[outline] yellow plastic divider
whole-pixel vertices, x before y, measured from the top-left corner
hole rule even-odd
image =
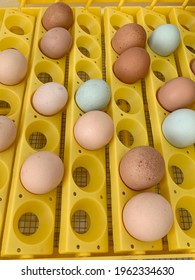
[[[101,23],[101,8],[91,8],[87,9],[81,8],[74,8],[74,14],[75,21],[72,28],[73,44],[73,48],[70,54],[69,63],[68,90],[70,94],[66,114],[66,128],[64,152],[65,174],[64,180],[62,184],[62,194],[61,215],[59,245],[59,252],[62,254],[74,254],[78,256],[85,256],[94,253],[103,253],[108,251],[108,236],[107,213],[106,180],[106,171],[105,148],[95,151],[88,151],[84,149],[78,144],[74,138],[73,131],[74,124],[83,113],[78,107],[75,102],[74,96],[79,86],[88,79],[99,78],[103,78],[102,73],[102,59],[101,38],[102,34]],[[83,214],[83,224],[78,222],[78,226],[74,221],[76,216],[81,221]],[[74,174],[81,172],[75,179]]]
[[[12,9],[1,9],[0,12],[0,39],[0,52],[8,48],[16,48],[25,56],[28,61],[30,60],[31,45],[33,40],[34,30],[34,26],[35,18],[27,14],[22,14],[19,12]],[[22,109],[23,100],[25,89],[26,83],[26,79],[19,84],[12,86],[7,86],[0,83],[0,114],[8,117],[13,120],[16,126],[17,130],[17,135],[19,135],[19,131],[20,117]],[[14,159],[15,150],[17,139],[16,139],[15,143],[10,147],[6,150],[0,153],[0,211],[0,237],[1,239],[4,222],[4,216],[6,212],[6,205],[8,197],[11,178],[12,176],[12,167]]]
[[[30,71],[26,89],[23,107],[22,117],[20,121],[19,132],[13,172],[13,178],[11,186],[8,206],[1,251],[2,256],[24,256],[32,257],[38,255],[53,254],[53,245],[55,222],[56,196],[56,189],[47,194],[39,195],[33,194],[27,191],[22,185],[20,181],[20,170],[23,163],[26,158],[37,151],[46,150],[52,151],[58,155],[60,151],[61,121],[63,115],[60,113],[50,117],[43,116],[37,113],[32,106],[31,99],[33,94],[39,86],[49,81],[55,81],[64,84],[65,77],[64,72],[66,61],[65,57],[58,60],[52,60],[43,55],[38,46],[40,40],[46,31],[41,24],[41,19],[45,8],[37,10],[35,31],[29,71]],[[22,226],[29,218],[29,230]],[[22,18],[24,15],[21,10],[20,15]]]

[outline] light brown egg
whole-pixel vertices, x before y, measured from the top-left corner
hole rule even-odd
[[[24,162],[21,169],[20,174],[20,178],[23,186],[30,192],[36,194],[44,194],[49,192],[56,188],[62,180],[64,173],[64,165],[61,159],[55,153],[48,151],[39,151],[29,156]]]
[[[143,78],[146,76],[149,70],[150,62],[150,57],[148,53],[145,49],[138,47],[134,47],[126,50],[118,57],[113,66],[113,71],[116,77],[121,81],[128,84],[134,83]]]
[[[192,104],[195,100],[195,83],[191,79],[184,77],[179,77],[172,79],[167,82],[158,90],[157,94],[157,98],[161,106],[166,110],[170,112],[174,111],[174,110],[183,108],[187,107]]]
[[[129,234],[140,241],[151,242],[159,240],[166,236],[170,231],[173,224],[173,212],[170,204],[162,195],[155,193],[148,192],[144,192],[136,195],[131,198],[126,204],[123,210],[123,222],[126,229]]]
[[[63,2],[59,2],[52,4],[48,7],[43,15],[42,20],[42,24],[46,30],[50,30],[52,28],[57,27],[61,27],[67,29],[68,29],[72,26],[73,22],[73,13],[71,7]]]
[[[93,111],[90,111],[82,115],[77,121],[74,127],[74,136],[79,145],[84,148],[88,150],[97,150],[102,148],[109,143],[113,136],[114,131],[114,127],[113,122],[110,116],[106,113],[102,111],[98,111],[97,110]]]
[[[165,173],[165,164],[164,160],[162,156],[155,148],[148,146],[138,146],[133,148],[126,153],[122,158],[119,165],[119,172],[122,180],[126,186],[134,190],[138,191],[146,189],[151,187],[155,185],[160,182],[163,177]]]
[[[14,122],[9,118],[1,115],[0,118],[0,152],[1,152],[8,149],[14,142],[16,138],[17,130]]]
[[[18,84],[23,81],[27,73],[28,69],[28,63],[25,57],[19,50],[15,49],[7,49],[0,52],[0,83],[7,85],[14,85]]]
[[[40,42],[40,49],[44,55],[45,55],[50,58],[55,59],[59,59],[61,58],[69,52],[72,46],[72,37],[70,33],[65,29],[60,27],[56,27],[51,29],[45,33]]]
[[[144,28],[140,25],[136,23],[129,23],[122,26],[122,27],[117,30],[113,37],[111,41],[111,44],[114,50],[119,54],[120,54],[126,50],[127,49],[133,47],[140,47],[144,48],[146,44],[146,32]]]

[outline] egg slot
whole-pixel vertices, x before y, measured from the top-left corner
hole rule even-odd
[[[25,79],[17,84],[11,86],[5,85],[1,83],[0,88],[1,99],[0,102],[0,108],[1,114],[7,117],[13,121],[16,127],[17,131],[17,137],[12,145],[7,149],[1,153],[1,161],[0,168],[3,175],[1,182],[0,191],[0,208],[1,212],[0,223],[0,236],[2,239],[3,231],[2,233],[5,216],[7,201],[9,190],[11,186],[11,182],[14,160],[15,153],[18,137],[18,132],[20,124],[20,120],[22,109],[23,100],[25,89],[26,83]],[[35,18],[24,13],[10,9],[1,9],[0,13],[1,23],[0,35],[1,47],[1,51],[8,50],[6,49],[14,48],[18,50],[22,53],[28,62],[30,59],[31,46],[33,38]],[[21,23],[20,29],[25,28],[25,24],[28,25],[28,30],[26,30],[26,35],[18,33],[13,28],[13,22],[11,25],[10,19],[12,16],[20,19]]]
[[[67,106],[66,117],[66,129],[64,151],[65,173],[66,174],[62,183],[62,202],[60,226],[59,247],[60,254],[73,254],[76,256],[88,256],[94,253],[99,254],[108,251],[107,205],[106,202],[106,170],[105,147],[91,151],[81,146],[76,140],[73,133],[76,122],[86,114],[76,104],[75,96],[78,88],[86,82],[92,79],[102,79],[102,53],[101,44],[102,40],[101,19],[101,8],[91,8],[87,9],[78,7],[74,9],[74,13],[75,21],[71,31],[73,35],[73,48],[69,57],[69,75],[68,90],[70,94],[69,102]]]
[[[36,9],[36,24],[34,38],[31,55],[29,74],[25,90],[25,94],[23,104],[23,109],[20,122],[20,136],[17,143],[17,149],[15,154],[15,158],[13,176],[14,179],[11,184],[9,200],[7,211],[8,215],[5,224],[2,246],[2,255],[7,256],[13,256],[28,255],[31,259],[35,255],[52,254],[53,250],[55,223],[56,199],[57,191],[57,187],[52,190],[39,195],[26,189],[21,178],[21,171],[24,163],[31,155],[38,155],[39,152],[47,151],[53,153],[59,158],[60,150],[61,129],[62,121],[62,111],[52,116],[45,116],[38,113],[32,105],[32,97],[36,90],[42,85],[51,81],[59,83],[63,85],[65,80],[64,71],[65,71],[66,57],[57,60],[53,60],[46,57],[42,54],[38,47],[39,41],[45,31],[41,23],[41,19],[44,12],[45,8]],[[50,226],[44,226],[46,218],[49,214]],[[35,220],[35,223],[29,223],[28,218]],[[24,223],[24,232],[22,232],[22,223]],[[32,234],[26,234],[26,232],[32,232]],[[43,176],[46,180],[48,176]],[[44,245],[40,247],[40,242]]]

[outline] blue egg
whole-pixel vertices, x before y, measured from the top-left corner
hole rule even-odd
[[[154,30],[148,40],[148,44],[151,49],[152,50],[157,54],[161,56],[167,56],[174,52],[177,48],[179,45],[181,40],[180,38],[180,34],[179,30],[175,25],[171,24],[163,24]]]
[[[79,108],[84,112],[86,112],[94,110],[103,110],[109,104],[111,96],[110,88],[109,86],[104,80],[100,79],[92,79],[83,83],[78,89],[75,95],[75,100]]]

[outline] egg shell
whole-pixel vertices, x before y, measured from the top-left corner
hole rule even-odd
[[[151,242],[156,241],[166,236],[170,231],[173,224],[173,212],[171,207],[168,201],[162,196],[160,194],[148,192],[144,192],[136,195],[131,198],[126,204],[123,210],[123,222],[126,229],[129,234],[135,238],[141,241],[147,242]]]
[[[148,40],[148,44],[152,51],[161,56],[167,56],[174,52],[177,48],[179,45],[181,40],[180,38],[180,34],[179,30],[175,25],[171,24],[164,24],[162,25],[161,25],[154,30]]]
[[[146,44],[146,32],[144,28],[140,25],[136,23],[129,23],[122,26],[122,27],[117,30],[113,37],[111,41],[111,44],[114,50],[119,54],[120,54],[126,50],[127,49],[133,47],[140,47],[144,48]]]
[[[28,69],[28,63],[25,57],[19,50],[15,49],[7,49],[0,52],[0,83],[7,85],[11,85],[10,86],[18,84],[23,81],[26,76]]]
[[[74,127],[74,136],[79,145],[84,148],[88,150],[97,150],[102,148],[109,143],[113,136],[114,130],[114,125],[112,120],[110,116],[106,113],[102,111],[95,110],[86,113],[81,116],[77,121]]]
[[[0,152],[7,150],[14,142],[16,138],[17,132],[17,130],[14,122],[9,118],[5,116],[1,115],[0,116]]]
[[[49,30],[55,27],[61,27],[67,29],[68,29],[72,26],[73,22],[73,14],[72,10],[70,6],[62,2],[56,2],[58,3],[51,4],[46,10],[42,17],[42,24],[46,30]]]
[[[49,192],[56,188],[60,183],[63,178],[64,172],[64,165],[61,159],[55,153],[48,151],[39,151],[29,156],[24,162],[21,169],[20,173],[20,177],[22,185],[30,192],[36,194],[44,194]]]
[[[110,89],[109,85],[103,80],[99,79],[92,79],[83,83],[78,89],[75,95],[75,100],[79,108],[84,112],[86,112],[94,110],[102,110],[107,106],[110,101],[111,96]]]
[[[161,106],[165,109],[170,112],[175,110],[178,109],[187,107],[192,104],[195,100],[195,83],[191,79],[183,77],[178,77],[173,79],[172,79],[167,82],[158,90],[157,94],[157,98]]]
[[[137,191],[147,189],[159,183],[162,179],[165,173],[165,165],[164,160],[162,156],[155,148],[148,146],[138,146],[133,148],[124,154],[120,162],[119,167],[119,172],[122,180],[126,186],[132,189]]]
[[[32,101],[33,106],[37,112],[43,115],[47,116],[51,116],[56,114],[62,110],[65,106],[67,102],[68,98],[68,93],[65,87],[62,85],[56,82],[49,82],[40,86],[35,92],[33,96]]]
[[[72,46],[72,37],[70,33],[66,29],[59,27],[55,27],[57,28],[53,28],[46,32],[40,41],[40,44],[39,44],[41,52],[48,57],[54,59],[59,59],[66,55],[70,50]]]
[[[194,110],[183,108],[185,109],[179,109],[172,112],[165,118],[162,124],[162,131],[164,136],[169,143],[174,146],[178,148],[184,148],[189,146],[195,143],[195,112]]]
[[[113,66],[113,71],[116,77],[121,81],[128,84],[134,83],[141,79],[142,78],[146,77],[147,74],[149,70],[150,62],[150,57],[148,53],[145,49],[138,47],[132,47],[134,48],[130,48],[125,51],[118,57]]]

